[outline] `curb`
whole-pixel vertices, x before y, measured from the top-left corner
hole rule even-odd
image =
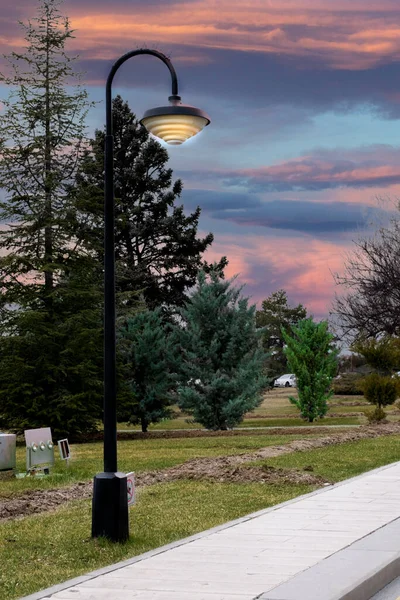
[[[258,596],[257,600],[367,600],[371,598],[400,575],[400,551],[398,542],[400,531],[400,517],[323,560],[319,563],[302,572],[268,592]]]

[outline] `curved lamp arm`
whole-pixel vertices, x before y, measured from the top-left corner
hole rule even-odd
[[[115,75],[120,66],[129,59],[137,55],[150,55],[159,58],[168,68],[171,74],[172,86],[172,96],[178,96],[178,81],[176,72],[169,58],[159,51],[150,49],[136,49],[138,50],[131,51],[120,57],[114,64],[107,79],[106,88],[106,135],[112,135],[112,83]]]

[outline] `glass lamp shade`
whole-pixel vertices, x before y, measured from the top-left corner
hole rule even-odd
[[[170,96],[171,105],[160,107],[147,110],[140,122],[145,126],[147,130],[155,136],[163,140],[170,145],[179,145],[198,133],[211,122],[208,115],[201,110],[192,106],[181,104],[179,96]]]

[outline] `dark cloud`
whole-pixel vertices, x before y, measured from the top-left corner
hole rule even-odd
[[[215,205],[222,204],[218,200],[218,193],[203,190],[201,194],[202,198],[201,209],[211,218],[230,222],[245,227],[261,227],[282,230],[287,230],[310,234],[319,235],[350,232],[364,227],[372,221],[376,221],[382,210],[371,206],[345,202],[335,203],[283,200],[277,200],[266,202],[256,199],[251,196],[230,194],[231,201],[221,197],[222,202],[226,202],[225,206],[216,209]],[[196,190],[191,190],[192,194],[196,197]]]
[[[202,189],[186,189],[182,195],[182,199],[186,208],[192,209],[199,206],[206,212],[218,210],[230,210],[254,208],[262,206],[262,202],[255,194],[235,193]]]
[[[400,78],[400,60],[361,70],[334,70],[325,66],[323,57],[295,57],[205,48],[198,48],[168,44],[168,48],[158,48],[170,55],[172,62],[176,56],[180,80],[196,95],[208,93],[212,96],[219,97],[241,106],[241,110],[262,109],[279,105],[284,113],[285,106],[294,104],[297,108],[322,112],[330,110],[347,113],[357,107],[375,111],[385,118],[400,118],[400,105],[397,82]],[[127,70],[119,74],[120,84],[128,87],[135,85],[154,88],[157,84],[157,66],[148,61],[137,61],[134,81]],[[82,67],[89,80],[104,80],[113,61],[88,58],[89,51],[80,50]],[[198,56],[199,62],[181,62],[180,57]],[[262,122],[258,122],[256,127],[262,127]],[[97,50],[101,53],[101,41]]]
[[[316,149],[308,155],[274,165],[250,169],[210,171],[207,176],[225,186],[242,187],[249,191],[257,192],[318,191],[327,189],[346,188],[357,188],[386,187],[400,183],[400,148],[381,144],[376,144],[365,148],[341,149]],[[189,178],[194,176],[195,172],[182,175]]]

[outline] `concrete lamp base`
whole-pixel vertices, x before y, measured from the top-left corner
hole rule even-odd
[[[129,521],[127,491],[127,478],[125,474],[119,472],[111,473],[103,472],[95,476],[94,481],[92,508],[92,537],[98,537],[103,536],[115,542],[126,542],[129,538]]]

